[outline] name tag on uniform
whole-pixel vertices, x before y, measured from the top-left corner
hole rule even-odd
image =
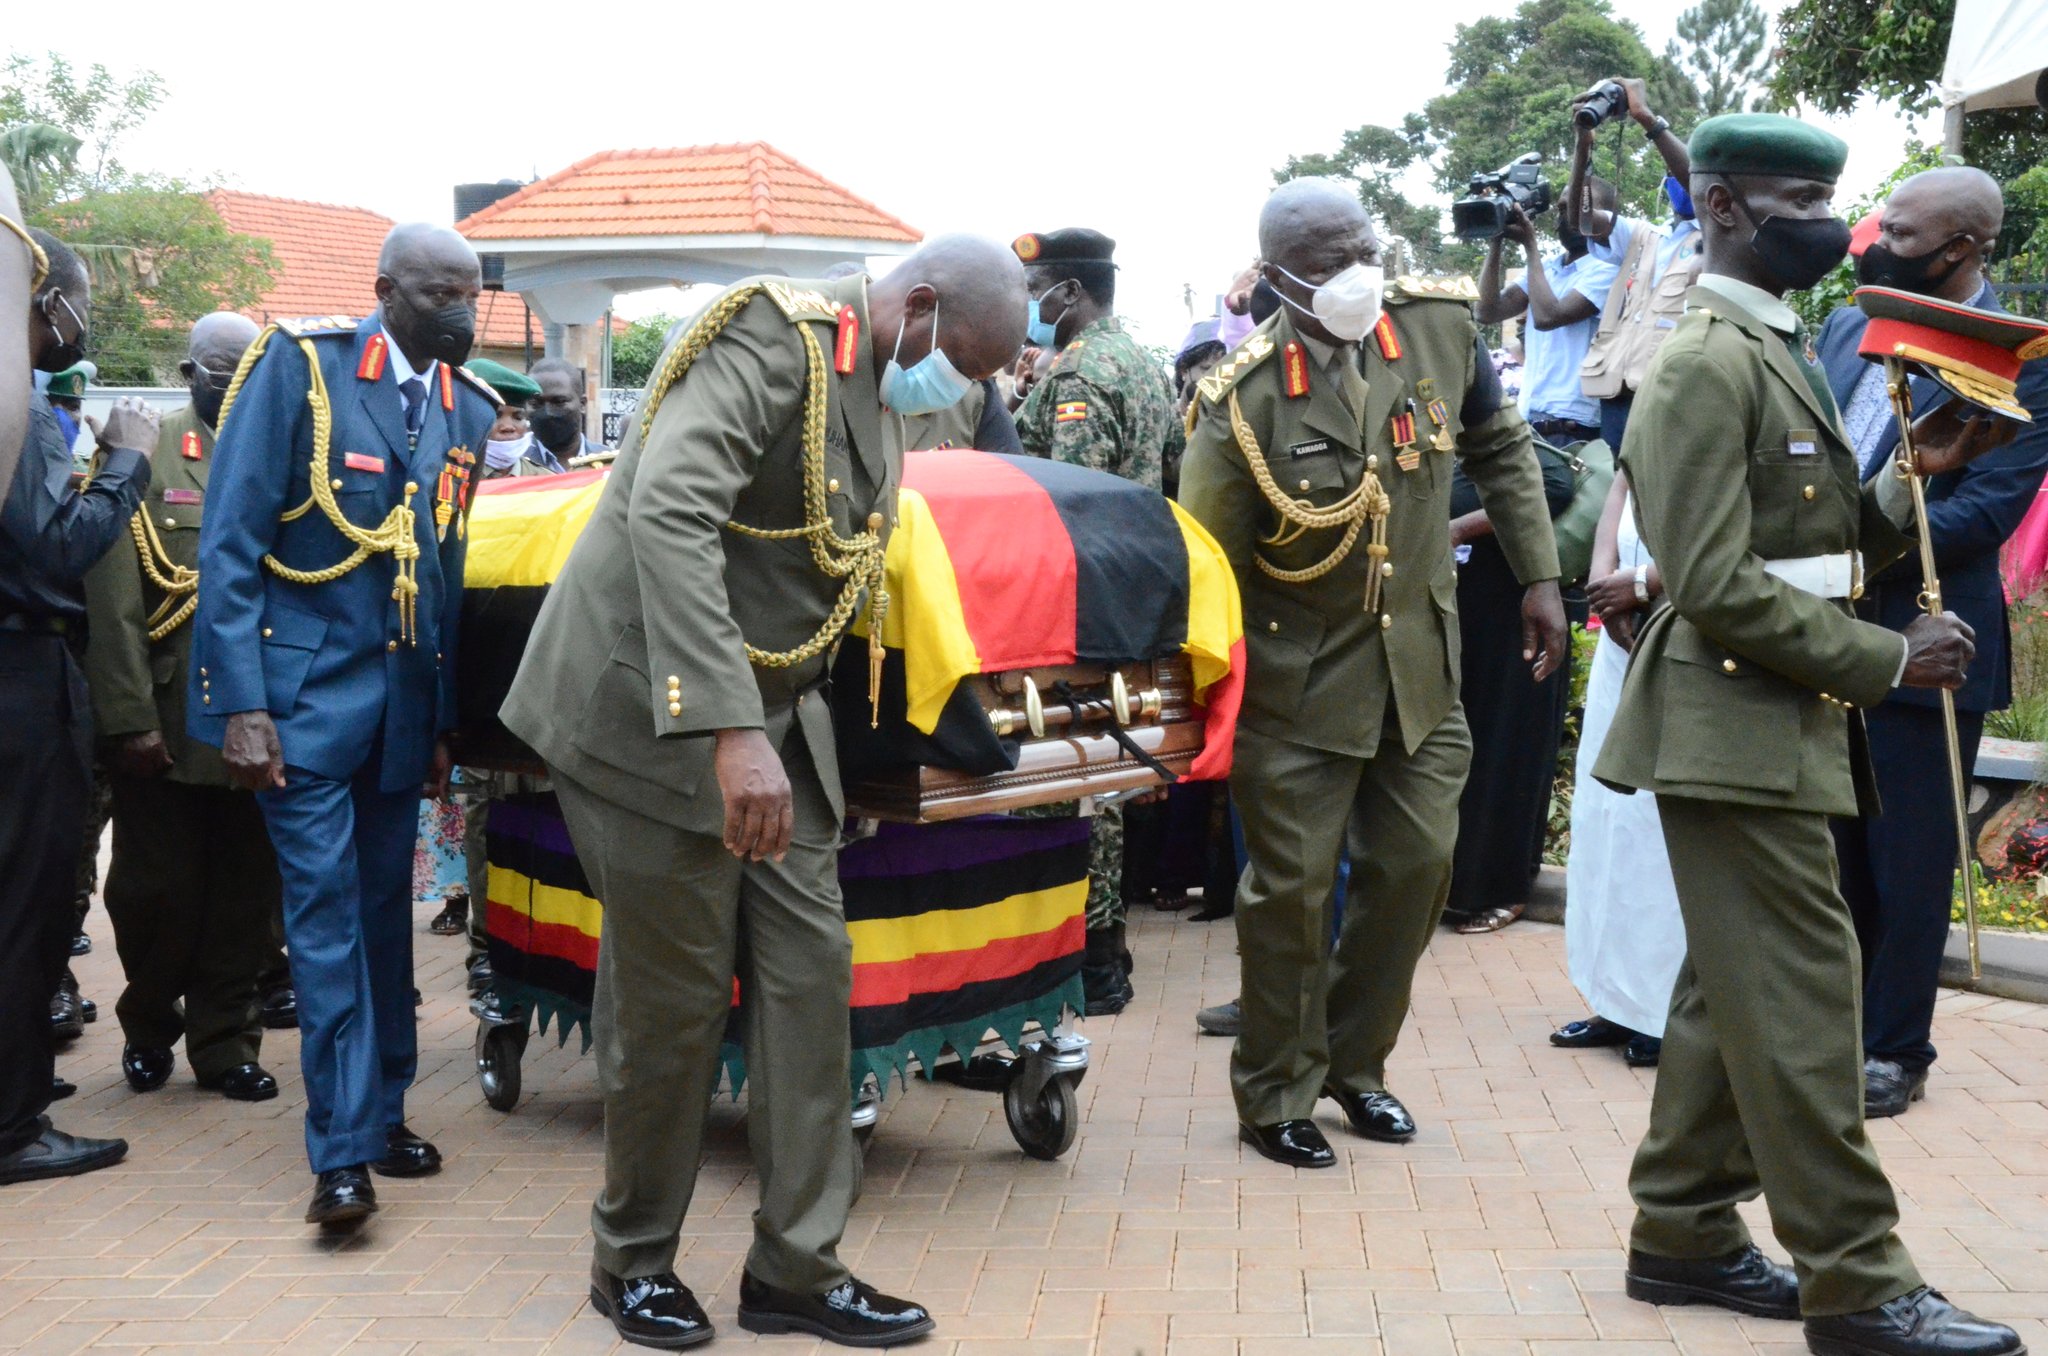
[[[385,462],[383,458],[355,452],[345,452],[344,463],[348,469],[381,474],[385,469]]]
[[[162,503],[174,506],[189,506],[198,505],[202,502],[203,492],[190,489],[166,488],[162,495]]]
[[[1330,440],[1326,438],[1306,441],[1289,445],[1288,452],[1291,457],[1299,457],[1329,452],[1332,446]]]
[[[1788,432],[1788,454],[1794,456],[1809,456],[1816,455],[1818,450],[1818,433],[1811,430],[1793,430]]]

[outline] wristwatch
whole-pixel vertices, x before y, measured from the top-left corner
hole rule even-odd
[[[1647,577],[1648,565],[1637,565],[1633,571],[1633,582],[1635,598],[1640,603],[1648,603],[1650,599]]]
[[[1654,143],[1659,135],[1669,130],[1671,124],[1668,119],[1662,116],[1657,116],[1645,130],[1646,140]]]

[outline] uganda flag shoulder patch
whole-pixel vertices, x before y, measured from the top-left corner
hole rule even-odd
[[[1088,414],[1088,403],[1082,400],[1061,401],[1056,405],[1055,423],[1063,423],[1084,421]]]

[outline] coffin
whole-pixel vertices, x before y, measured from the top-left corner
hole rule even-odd
[[[831,691],[849,815],[901,822],[933,822],[1160,785],[1166,778],[1226,776],[1244,666],[1235,581],[1212,538],[1162,496],[1104,473],[1027,458],[946,450],[909,454],[886,565],[891,604],[883,625],[885,656],[879,705],[870,705],[865,623],[840,646]],[[458,673],[457,762],[499,770],[538,771],[538,760],[496,718],[546,590],[605,487],[600,471],[483,483],[473,508]]]

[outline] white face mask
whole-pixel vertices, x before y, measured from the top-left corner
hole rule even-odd
[[[1359,263],[1348,267],[1320,285],[1309,284],[1276,264],[1274,268],[1303,287],[1313,287],[1312,308],[1304,308],[1283,292],[1281,298],[1297,309],[1313,315],[1334,336],[1343,342],[1356,342],[1372,331],[1383,311],[1384,273],[1382,266]]]
[[[486,439],[485,460],[487,466],[496,470],[505,470],[514,467],[532,443],[532,435],[528,433],[517,438],[508,440]]]

